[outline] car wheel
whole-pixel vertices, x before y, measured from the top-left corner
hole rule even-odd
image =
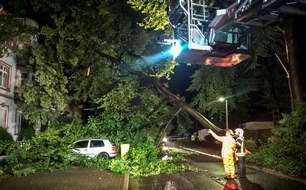
[[[98,158],[107,159],[109,159],[109,155],[106,153],[100,153],[98,156]]]

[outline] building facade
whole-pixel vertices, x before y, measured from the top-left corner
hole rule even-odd
[[[21,85],[23,79],[27,77],[27,72],[25,60],[17,59],[16,55],[12,52],[10,52],[11,47],[15,44],[9,42],[5,42],[7,48],[9,52],[0,58],[0,126],[6,129],[12,136],[14,140],[17,140],[20,134],[23,118],[22,110],[17,106],[19,105],[15,103],[20,100],[17,92]],[[24,36],[23,37],[27,36],[29,40],[26,43],[18,39],[18,36],[16,36],[17,43],[14,45],[17,45],[19,49],[23,49],[36,43],[36,36],[31,34],[28,35],[24,33],[20,35]],[[20,25],[20,27],[29,26],[38,29],[38,24],[35,20],[28,18],[14,18]],[[4,7],[0,3],[0,16],[4,16],[9,14]]]
[[[17,70],[17,65],[16,58],[14,54],[10,54],[1,58],[0,59],[0,126],[6,129],[12,136],[14,140],[17,140],[21,130],[22,120],[22,111],[18,107],[15,101],[15,91],[17,87],[21,85],[21,72]]]

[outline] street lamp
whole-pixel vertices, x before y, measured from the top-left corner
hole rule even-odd
[[[222,97],[218,99],[220,100],[218,101],[222,102],[225,101],[225,105],[226,113],[225,112],[226,116],[226,129],[228,129],[228,108],[227,99],[226,99]]]

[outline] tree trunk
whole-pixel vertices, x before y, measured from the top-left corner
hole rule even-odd
[[[288,48],[288,59],[290,75],[290,82],[292,93],[292,101],[293,105],[292,106],[294,111],[297,102],[303,101],[303,93],[304,91],[302,83],[302,70],[301,66],[302,64],[300,58],[299,60],[300,54],[298,53],[306,53],[304,52],[299,52],[300,49],[298,43],[295,28],[298,30],[301,30],[301,28],[297,27],[298,23],[296,17],[292,17],[285,20],[284,25],[285,40],[286,40]]]
[[[211,129],[215,131],[221,131],[222,129],[216,126],[210,121],[200,113],[196,110],[188,105],[185,101],[182,100],[177,96],[170,91],[164,84],[160,82],[157,78],[148,76],[141,72],[133,71],[132,70],[133,73],[150,81],[155,86],[168,98],[170,102],[177,104],[181,109],[185,111],[200,123],[204,126],[203,127]]]
[[[123,63],[117,59],[107,54],[106,54],[99,52],[99,54],[113,62],[119,64],[117,65],[121,65],[120,69],[128,70],[131,73],[136,75],[149,81],[155,86],[167,97],[169,101],[178,105],[182,110],[186,111],[186,112],[200,123],[202,124],[204,128],[208,128],[213,130],[216,131],[220,131],[224,130],[216,126],[199,112],[191,107],[184,101],[170,91],[164,84],[160,82],[157,78],[149,76],[143,73],[144,72],[137,71],[127,66],[129,64]]]

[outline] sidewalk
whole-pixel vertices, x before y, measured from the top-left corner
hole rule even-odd
[[[262,171],[266,173],[272,174],[280,177],[292,180],[300,182],[306,185],[306,179],[294,177],[295,176],[290,176],[274,170],[272,169],[267,168],[254,165],[250,164],[246,164],[246,167],[260,171]]]
[[[254,169],[255,170],[260,171],[278,176],[283,178],[300,182],[306,185],[306,179],[302,178],[299,178],[292,176],[287,175],[282,173],[275,170],[264,167],[262,167],[247,163],[246,166],[248,168]],[[188,148],[180,146],[179,147],[179,148],[190,151],[205,155],[211,157],[219,159],[221,159],[220,154],[220,152],[210,149],[206,149],[204,153],[200,148]]]
[[[0,189],[3,190],[61,190],[124,190],[128,190],[129,179],[129,175],[122,175],[114,173],[109,171],[91,168],[73,167],[64,171],[57,171],[50,173],[42,173],[40,172],[33,175],[22,177],[9,178],[8,180],[0,182]]]
[[[45,173],[39,172],[30,176],[10,178],[5,181],[0,181],[0,189],[3,190],[70,190],[77,190],[140,190],[140,185],[137,178],[130,178],[128,174],[124,175],[117,174],[109,171],[92,168],[72,167],[63,171],[57,171]],[[196,189],[192,188],[195,184],[199,186],[202,180],[195,180],[198,178],[203,178],[200,173],[194,173],[182,172],[181,174],[167,175],[160,175],[160,181],[150,181],[148,188],[150,187],[151,183],[160,183],[170,181],[180,184],[181,189]],[[276,175],[285,178],[301,182],[301,183],[306,184],[306,179],[300,179],[285,175],[272,170],[248,164],[247,166],[256,170],[262,171]],[[214,151],[202,153],[207,156],[210,156],[218,159],[217,153]],[[189,178],[189,183],[188,183],[182,179]],[[221,179],[220,184],[226,184]],[[202,160],[199,160],[198,164],[202,164]],[[215,174],[212,178],[219,175]],[[211,165],[215,165],[212,161]],[[211,171],[219,171],[214,169]],[[210,163],[204,163],[207,165]]]

